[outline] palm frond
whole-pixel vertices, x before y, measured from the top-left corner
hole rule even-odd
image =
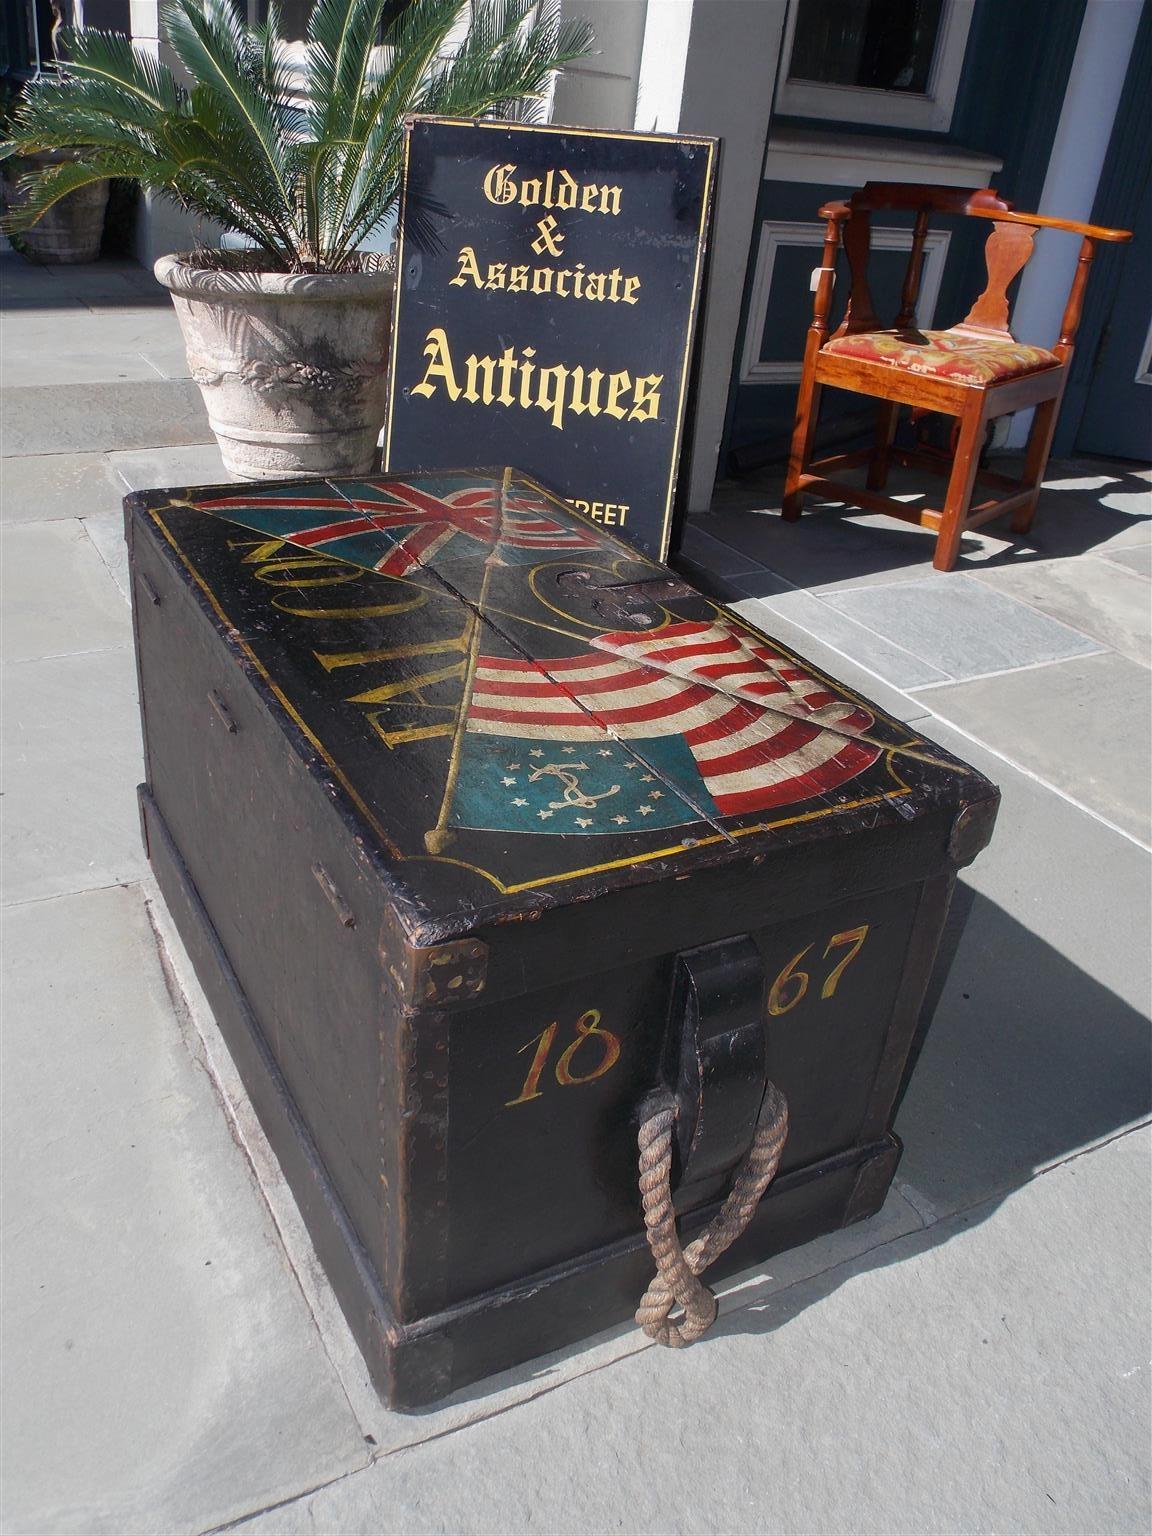
[[[122,174],[120,167],[126,162],[114,156],[102,157],[96,156],[81,162],[75,161],[63,162],[20,177],[16,183],[17,200],[0,219],[0,231],[6,234],[20,233],[29,228],[45,213],[63,198],[85,186]]]
[[[243,146],[266,165],[286,211],[293,206],[286,142],[277,113],[278,104],[262,91],[248,68],[250,57],[248,33],[230,0],[163,0],[160,15],[168,39],[181,62],[197,82],[201,102],[215,97],[219,116],[233,127],[237,148]]]
[[[370,92],[359,97],[359,107],[331,176],[331,206],[326,229],[334,261],[345,260],[364,236],[365,218],[369,229],[374,228],[398,199],[402,140],[402,119],[411,108],[421,83],[435,63],[468,0],[424,0],[401,15],[393,25],[390,44],[381,50]],[[379,213],[371,213],[371,205],[379,205]]]
[[[371,63],[386,0],[317,0],[309,18],[307,30],[307,87],[310,125],[316,142],[346,139],[358,115],[371,73]]]
[[[168,67],[147,51],[133,44],[130,39],[120,34],[91,29],[69,29],[64,33],[68,52],[67,75],[94,82],[103,81],[120,96],[135,98],[144,106],[169,114],[178,114],[186,108],[187,94]]]

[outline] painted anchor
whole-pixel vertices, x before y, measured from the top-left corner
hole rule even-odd
[[[598,801],[608,798],[619,791],[620,785],[614,785],[608,790],[599,794],[589,795],[580,787],[576,771],[588,771],[589,765],[582,762],[565,764],[550,763],[535,768],[529,777],[531,782],[547,775],[553,775],[564,783],[563,797],[557,801],[549,802],[549,809],[578,808],[593,808]]]

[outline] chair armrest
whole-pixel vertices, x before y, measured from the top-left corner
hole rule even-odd
[[[1053,228],[1079,234],[1087,238],[1111,242],[1125,242],[1132,239],[1132,232],[1036,214],[1027,214],[974,207],[967,210],[971,216],[981,217],[998,222],[1022,224],[1036,228]]]

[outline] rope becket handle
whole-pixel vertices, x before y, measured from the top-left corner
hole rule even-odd
[[[713,1324],[719,1307],[715,1294],[697,1277],[743,1233],[776,1172],[788,1132],[788,1107],[783,1095],[768,1081],[751,1148],[719,1212],[700,1235],[684,1250],[679,1241],[671,1190],[672,1143],[679,1107],[670,1091],[654,1096],[639,1129],[639,1182],[647,1239],[658,1273],[641,1300],[635,1320],[649,1338],[667,1347],[684,1347],[700,1338]],[[683,1309],[683,1319],[673,1322],[670,1315],[677,1304]]]

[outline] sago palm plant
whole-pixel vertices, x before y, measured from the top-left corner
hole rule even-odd
[[[586,22],[560,20],[558,0],[411,0],[379,40],[388,0],[317,0],[301,51],[283,42],[275,0],[262,27],[248,27],[230,0],[163,0],[161,29],[191,84],[122,35],[89,30],[65,34],[66,61],[27,87],[0,148],[0,157],[67,149],[70,158],[22,178],[23,203],[2,222],[12,233],[27,228],[57,201],[81,186],[106,178],[129,178],[252,243],[251,262],[270,272],[346,272],[358,269],[360,247],[395,207],[400,187],[403,117],[414,112],[463,117],[523,115],[542,99],[554,70],[588,52],[593,38]]]

